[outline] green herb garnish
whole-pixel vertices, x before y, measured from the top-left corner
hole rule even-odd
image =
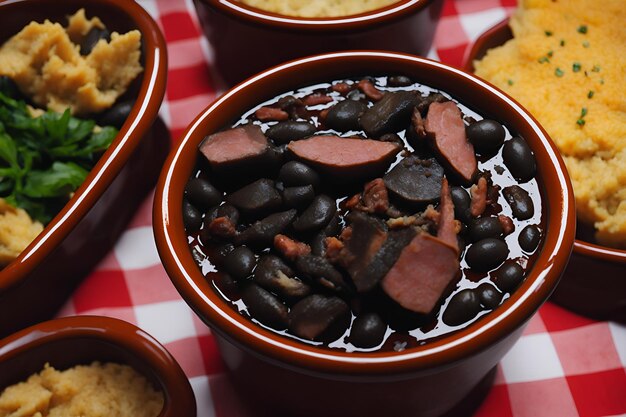
[[[553,51],[552,50],[548,52],[547,55],[548,57],[552,57],[553,55]]]
[[[563,39],[560,40],[560,45],[561,47],[565,46],[565,40]]]
[[[564,74],[564,73],[561,69],[557,67],[555,71],[555,75],[558,77],[562,77]]]
[[[539,63],[549,63],[550,61],[548,57],[544,56],[539,59],[538,60]]]
[[[576,123],[581,127],[585,125],[585,121],[584,118],[587,114],[587,108],[584,107],[581,109],[581,113]]]
[[[511,86],[515,83],[513,81],[512,79],[508,79],[507,82],[508,85]]]
[[[600,70],[600,66],[598,65],[594,65],[592,69],[592,72],[599,72]]]
[[[584,48],[588,48],[590,45],[591,44],[587,41],[584,41],[582,44],[582,45]]]
[[[590,100],[594,95],[594,91],[592,90],[590,90],[587,95],[587,96]]]
[[[83,120],[71,116],[69,110],[59,113],[49,111],[38,117],[31,117],[24,101],[18,101],[0,92],[0,197],[4,198],[8,203],[26,210],[31,217],[45,224],[51,220],[67,201],[70,196],[82,183],[99,156],[111,143],[117,134],[117,129],[108,126],[94,132],[95,122],[92,120]]]
[[[581,64],[577,62],[575,62],[574,64],[573,62],[572,68],[573,72],[579,72],[581,68]]]
[[[586,34],[588,30],[587,26],[586,25],[582,25],[578,27],[577,31],[582,34]]]
[[[553,32],[551,31],[546,30],[545,32],[544,32],[547,37],[549,37],[553,35]]]

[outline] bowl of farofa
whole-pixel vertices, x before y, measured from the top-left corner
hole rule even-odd
[[[31,31],[37,30],[30,22],[54,21],[60,30],[68,24],[68,17],[80,15],[81,7],[88,19],[99,18],[111,32],[111,37],[135,31],[134,40],[140,39],[140,45],[133,47],[142,70],[130,83],[111,108],[115,108],[118,103],[130,103],[106,149],[91,143],[98,150],[89,156],[91,171],[77,163],[62,159],[55,169],[63,168],[64,172],[80,173],[85,177],[80,186],[69,176],[64,176],[78,188],[70,192],[62,185],[56,189],[65,196],[62,204],[55,196],[55,209],[24,244],[24,249],[0,271],[0,315],[5,318],[0,323],[0,335],[6,335],[18,329],[51,317],[71,293],[72,289],[110,249],[143,199],[152,188],[161,163],[169,149],[169,137],[164,125],[157,117],[166,82],[167,62],[165,42],[154,20],[137,3],[122,1],[93,1],[86,5],[79,1],[52,2],[32,0],[4,2],[0,4],[3,24],[0,30],[0,45],[27,27]],[[69,76],[55,81],[56,86],[65,85],[67,92],[82,91],[82,99],[73,101],[63,95],[41,107],[52,108],[56,104],[73,109],[88,96],[96,94],[93,86],[85,88],[80,76],[68,69],[70,63],[77,61],[78,48],[65,45],[65,49],[45,48],[60,53],[54,63],[40,69],[40,71],[58,69],[57,76],[67,70]],[[43,118],[62,127],[49,137],[59,138],[68,132],[76,132],[75,140],[81,136],[74,129],[94,122],[77,122],[69,113],[59,110],[54,117],[43,113]],[[105,86],[100,94],[106,100],[119,95],[114,86]],[[3,199],[2,215],[26,212],[6,204]],[[5,100],[25,118],[24,102]],[[50,188],[45,176],[40,175],[39,190],[45,194]],[[68,143],[66,148],[57,147],[57,153],[81,152]],[[15,59],[6,60],[10,72],[22,53],[13,51]],[[84,116],[85,120],[100,119],[91,107]],[[17,164],[25,167],[24,152],[16,152]],[[20,41],[25,49],[38,47],[38,42]],[[127,41],[129,37],[119,36],[109,44]],[[35,88],[38,83],[30,83],[20,79],[27,88]],[[7,166],[5,151],[2,163],[5,178]],[[36,107],[35,98],[26,96],[25,100]],[[3,230],[12,223],[10,219],[2,224]],[[106,62],[115,62],[114,51]],[[42,44],[54,37],[40,37]],[[102,53],[102,47],[96,45],[93,50]],[[9,142],[3,134],[3,145]],[[88,132],[94,138],[96,130]],[[30,71],[31,75],[37,76],[37,71]],[[29,71],[22,71],[20,77]]]
[[[623,175],[624,157],[623,143],[626,139],[624,112],[618,105],[624,102],[624,90],[620,86],[624,77],[623,32],[620,28],[624,15],[621,2],[608,2],[601,5],[591,2],[559,2],[518,11],[510,21],[503,21],[479,37],[465,60],[465,69],[485,78],[517,99],[541,122],[563,154],[571,176],[578,208],[578,229],[572,257],[562,280],[552,298],[556,302],[578,313],[598,319],[626,320],[626,249],[626,234],[626,182]],[[508,62],[503,65],[498,62],[505,58]],[[494,69],[500,65],[499,74]]]
[[[315,56],[287,63],[264,72],[236,86],[202,112],[188,127],[177,150],[171,154],[161,175],[155,198],[154,223],[157,248],[168,275],[184,299],[215,334],[222,355],[241,393],[241,397],[269,415],[355,415],[368,416],[409,414],[423,416],[468,415],[481,401],[491,384],[497,363],[520,336],[528,320],[555,287],[568,259],[574,236],[574,211],[571,187],[557,151],[538,124],[513,100],[477,78],[434,61],[407,55],[382,52],[355,51]],[[537,161],[537,181],[545,215],[544,240],[522,282],[499,307],[462,328],[420,344],[381,350],[345,350],[303,340],[293,337],[252,320],[233,307],[212,279],[219,277],[211,258],[198,267],[198,252],[192,252],[197,241],[188,236],[183,215],[186,184],[197,171],[200,143],[208,137],[216,138],[244,114],[256,114],[254,108],[277,97],[285,98],[284,102],[295,102],[286,91],[322,84],[330,89],[330,81],[371,76],[370,80],[390,74],[403,76],[446,93],[477,113],[498,121],[526,140]],[[236,279],[246,281],[250,276],[245,272]],[[339,89],[344,90],[344,82],[338,81]]]
[[[442,0],[372,0],[368,1],[352,0],[336,2],[326,0],[314,1],[290,1],[282,0],[266,1],[244,0],[195,0],[194,2],[202,28],[214,52],[214,62],[217,72],[227,85],[231,86],[260,71],[289,60],[313,54],[352,49],[374,49],[395,51],[425,56],[430,47],[443,4]]]
[[[46,415],[51,412],[86,416],[101,415],[102,410],[108,410],[108,414],[132,417],[196,417],[195,398],[187,377],[170,353],[152,337],[133,325],[117,319],[95,316],[78,316],[52,320],[27,328],[0,340],[0,411],[3,415],[21,411]]]

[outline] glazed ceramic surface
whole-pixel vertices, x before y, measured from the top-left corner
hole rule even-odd
[[[386,415],[439,416],[457,407],[452,413],[467,413],[490,385],[490,371],[520,336],[524,325],[554,289],[569,257],[574,237],[574,210],[571,186],[558,152],[541,127],[513,100],[497,89],[466,73],[433,61],[401,54],[365,51],[357,51],[311,57],[279,66],[252,78],[232,89],[202,112],[186,131],[178,148],[170,155],[157,187],[154,210],[155,237],[160,256],[172,281],[188,304],[215,331],[223,358],[247,398],[275,415],[381,416]],[[296,87],[363,74],[406,74],[417,82],[441,89],[479,113],[501,122],[525,138],[533,150],[538,162],[538,178],[545,206],[548,226],[542,251],[525,281],[503,305],[477,322],[458,332],[426,345],[401,352],[349,353],[332,351],[290,340],[256,325],[235,311],[217,294],[198,268],[189,250],[181,214],[184,187],[195,166],[198,145],[206,135],[222,129],[257,104]]]
[[[258,72],[283,62],[312,54],[353,49],[378,49],[425,55],[431,45],[442,6],[443,0],[402,0],[387,7],[358,15],[332,18],[302,18],[279,15],[247,6],[235,0],[194,0],[199,20],[214,53],[214,65],[219,75],[228,85],[232,85]]]
[[[6,387],[25,380],[32,374],[40,372],[47,363],[61,371],[76,365],[87,365],[94,361],[119,363],[129,365],[149,380],[154,386],[164,394],[164,407],[158,417],[196,417],[195,398],[189,382],[179,365],[165,348],[149,335],[140,329],[128,323],[112,318],[93,316],[79,316],[52,320],[41,323],[18,332],[0,341],[0,392]]]
[[[19,257],[0,272],[0,338],[18,329],[51,317],[67,298],[77,284],[110,249],[145,196],[153,187],[169,147],[169,133],[157,115],[164,94],[167,72],[167,59],[165,42],[154,20],[135,2],[123,0],[95,0],[88,2],[76,0],[51,1],[39,0],[13,0],[0,3],[2,22],[0,26],[0,44],[22,29],[28,22],[48,19],[65,23],[67,17],[83,6],[88,16],[99,16],[112,31],[125,32],[132,29],[140,29],[142,36],[142,64],[145,70],[122,98],[136,100],[130,114],[110,148],[105,152],[71,200]]]
[[[579,232],[574,244],[573,254],[564,274],[563,278],[552,296],[553,301],[575,312],[597,319],[604,320],[608,319],[622,322],[626,322],[626,250],[621,250],[598,245],[592,241],[593,232],[585,234],[590,237],[584,241],[581,237],[584,233],[580,227]],[[479,37],[469,52],[465,59],[464,69],[470,72],[474,70],[473,61],[482,58],[489,49],[502,45],[513,37],[512,33],[508,25],[507,19],[492,28]]]

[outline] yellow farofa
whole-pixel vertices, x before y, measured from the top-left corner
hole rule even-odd
[[[18,256],[38,235],[43,229],[43,225],[37,221],[33,221],[27,213],[22,209],[16,208],[8,204],[4,199],[0,198],[0,267],[5,266]]]
[[[27,381],[16,384],[5,389],[0,396],[0,417],[156,417],[162,409],[164,402],[163,394],[155,390],[145,378],[127,365],[94,362],[90,365],[79,365],[64,371],[58,371],[47,364],[40,373],[30,376]]]
[[[0,75],[5,75],[14,80],[24,94],[30,97],[39,106],[58,112],[62,112],[69,107],[74,115],[81,115],[100,112],[112,106],[117,98],[125,92],[131,82],[142,70],[140,63],[141,36],[139,31],[133,30],[121,35],[115,32],[111,34],[111,41],[100,40],[88,56],[80,56],[78,44],[92,27],[103,27],[102,23],[97,17],[87,21],[83,8],[69,18],[69,26],[65,29],[58,23],[46,21],[42,23],[32,22],[0,47]]]
[[[555,2],[551,0],[524,0],[509,22],[515,38],[500,47],[490,50],[482,60],[474,62],[475,73],[508,92],[535,116],[558,146],[564,158],[573,183],[579,220],[595,225],[597,242],[611,246],[626,248],[626,28],[626,8],[623,0],[572,0]]]
[[[397,2],[399,0],[317,0],[313,1],[309,0],[239,0],[244,4],[267,11],[288,16],[312,18],[317,17],[335,17],[351,15],[362,13],[384,7]]]

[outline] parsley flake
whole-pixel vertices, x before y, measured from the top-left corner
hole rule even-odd
[[[582,34],[586,34],[588,30],[588,27],[586,25],[582,25],[578,27],[577,31]]]
[[[539,63],[549,63],[550,61],[548,57],[544,56],[539,59],[538,60]]]
[[[512,79],[508,79],[507,82],[508,85],[511,86],[515,83],[513,81]]]
[[[588,48],[590,45],[591,44],[587,41],[584,41],[582,44],[582,45],[584,48]]]
[[[560,45],[561,47],[565,46],[565,40],[563,39],[560,40]]]
[[[561,69],[557,67],[555,71],[555,75],[558,77],[562,77],[564,74],[564,73]]]
[[[547,37],[549,37],[553,35],[553,32],[551,31],[546,30],[545,32],[544,32]]]
[[[581,126],[581,127],[585,125],[585,120],[580,118],[579,118],[576,123],[580,126]]]
[[[594,91],[592,90],[590,90],[587,95],[587,96],[590,100],[594,95]]]
[[[594,65],[592,69],[593,72],[600,72],[600,66],[598,65]]]
[[[572,68],[573,72],[579,72],[581,68],[581,64],[577,62],[575,62],[574,64],[573,62]]]

